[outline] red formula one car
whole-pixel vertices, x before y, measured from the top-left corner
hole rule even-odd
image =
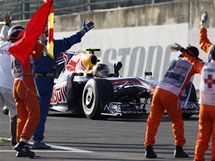
[[[92,73],[92,68],[97,64],[98,60],[95,54],[95,50],[89,49],[86,51],[82,51],[66,57],[68,58],[65,69],[61,72],[60,76],[55,80],[55,84],[53,88],[53,93],[51,101],[51,109],[64,112],[69,111],[73,113],[84,113],[88,118],[93,119],[99,119],[106,118],[109,116],[116,116],[139,115],[146,114],[145,105],[150,102],[151,97],[152,93],[155,88],[157,81],[152,78],[151,73],[146,73],[144,77],[116,77],[112,76],[104,78],[94,77]]]
[[[94,119],[103,119],[109,116],[120,116],[141,115],[149,113],[146,109],[146,105],[150,103],[154,89],[159,81],[154,80],[151,72],[145,72],[145,75],[142,77],[116,77],[112,76],[104,78],[95,77],[92,73],[92,69],[98,62],[94,49],[88,49],[88,50],[75,53],[71,54],[67,54],[66,59],[66,65],[65,67],[57,79],[55,79],[55,84],[53,88],[53,93],[51,101],[51,109],[54,110],[64,112],[68,111],[72,113],[76,113],[85,114],[87,118]],[[182,103],[182,109],[187,117],[189,117],[198,112],[198,104],[196,100],[195,88],[190,91],[185,91],[181,101]],[[191,93],[192,99],[192,101],[188,101],[191,99],[187,99],[188,93]]]

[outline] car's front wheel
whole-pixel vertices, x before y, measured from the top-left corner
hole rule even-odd
[[[110,81],[106,79],[101,79],[97,78],[95,79],[90,79],[86,84],[83,91],[82,98],[82,104],[83,110],[87,118],[94,119],[102,119],[101,113],[101,109],[102,103],[103,102],[113,101],[114,97],[114,93],[112,85]]]

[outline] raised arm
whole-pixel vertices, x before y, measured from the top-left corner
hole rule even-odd
[[[7,38],[8,32],[10,28],[12,20],[12,16],[11,16],[10,12],[7,12],[3,13],[4,26],[3,24],[1,31],[0,38],[2,41],[7,41]]]
[[[67,50],[72,46],[77,43],[81,42],[81,38],[89,31],[93,28],[94,28],[94,22],[90,21],[86,23],[85,20],[80,30],[74,34],[69,37],[57,40],[54,40],[54,53],[57,54],[61,52],[63,52]]]
[[[209,54],[211,48],[213,44],[212,44],[208,38],[207,34],[208,18],[208,14],[206,11],[203,15],[202,13],[200,25],[200,42],[199,40],[200,48],[207,54]]]

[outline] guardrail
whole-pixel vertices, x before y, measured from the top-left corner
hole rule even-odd
[[[75,13],[88,11],[106,9],[115,8],[119,8],[131,6],[144,5],[152,4],[157,3],[161,3],[175,1],[177,0],[62,0],[57,0],[59,1],[54,1],[55,15],[59,15]],[[39,3],[38,0],[0,0],[0,8],[1,12],[10,11],[12,15],[14,20],[20,20],[29,19],[36,10],[43,4],[42,0]]]

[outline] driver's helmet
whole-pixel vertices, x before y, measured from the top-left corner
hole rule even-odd
[[[104,78],[109,76],[110,72],[109,67],[105,64],[99,63],[94,66],[93,67],[93,75],[96,77],[100,77]]]

